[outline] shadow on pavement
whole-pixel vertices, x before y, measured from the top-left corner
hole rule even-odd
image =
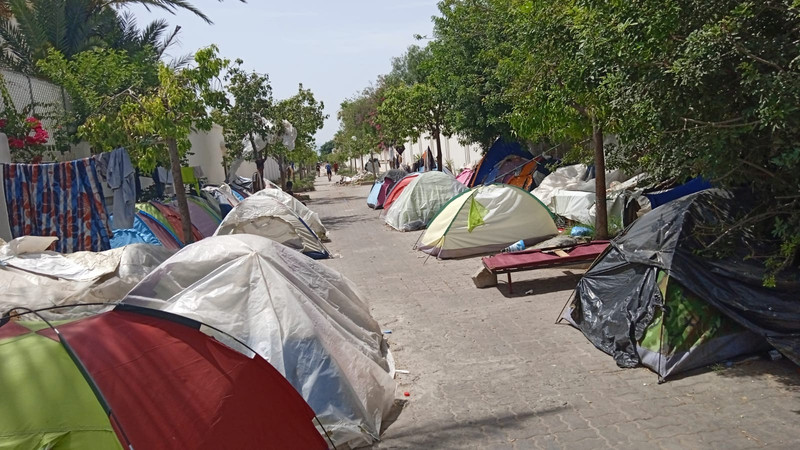
[[[326,229],[331,230],[339,230],[348,227],[349,225],[363,221],[363,218],[356,215],[348,215],[346,216],[332,216],[326,217],[322,219],[324,225]]]
[[[767,352],[760,352],[750,355],[746,355],[732,359],[730,365],[723,363],[704,367],[680,373],[667,379],[667,383],[703,373],[713,372],[720,377],[731,378],[750,378],[769,377],[771,381],[779,383],[787,390],[800,395],[800,367],[785,357],[776,361],[770,360]],[[795,412],[800,414],[800,410]]]
[[[340,196],[333,198],[316,198],[312,197],[307,203],[309,205],[317,205],[334,204],[344,202],[356,201],[360,202],[365,209],[369,209],[366,203],[366,197],[358,196]]]
[[[456,443],[448,444],[449,441],[454,440],[460,444],[471,441],[479,442],[485,439],[487,434],[492,434],[496,430],[525,429],[531,426],[527,419],[558,413],[570,406],[558,406],[542,410],[514,415],[510,414],[498,417],[492,416],[480,419],[457,422],[447,424],[439,422],[423,426],[408,428],[393,434],[380,444],[376,444],[373,448],[386,448],[398,446],[412,445],[416,448],[448,448]],[[398,439],[406,441],[401,443],[392,443]]]
[[[568,290],[574,290],[583,275],[584,270],[564,270],[562,276],[524,280],[519,281],[515,280],[515,276],[519,277],[521,273],[512,273],[512,280],[513,292],[509,293],[509,287],[507,283],[507,276],[504,274],[498,276],[498,284],[497,289],[507,298],[516,298],[531,295],[537,295],[563,291]]]

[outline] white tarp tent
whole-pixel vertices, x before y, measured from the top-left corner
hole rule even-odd
[[[70,254],[63,254],[46,250],[56,238],[48,237],[24,236],[5,243],[0,240],[0,286],[2,290],[0,297],[0,315],[15,307],[24,307],[35,310],[49,307],[93,303],[103,303],[119,301],[152,270],[174,253],[164,247],[144,244],[134,244],[102,252],[78,252]],[[47,315],[51,317],[61,317],[74,316],[71,308],[51,310]],[[92,314],[94,308],[80,308],[80,315]]]
[[[320,240],[328,241],[327,230],[322,223],[317,213],[311,210],[293,196],[276,187],[264,189],[252,195],[251,197],[258,197],[262,196],[274,198],[289,208],[309,226],[314,233],[318,236]]]
[[[379,326],[369,313],[369,307],[352,282],[333,270],[271,240],[250,234],[207,238],[184,248],[156,269],[130,292],[124,303],[167,311],[197,320],[240,339],[271,363],[298,391],[313,409],[336,445],[367,445],[378,439],[382,421],[387,418],[394,401],[395,384],[393,363]]]
[[[467,188],[457,180],[452,174],[436,171],[430,171],[418,175],[406,186],[398,197],[391,205],[386,214],[386,223],[395,229],[401,231],[412,231],[425,228],[429,222],[449,200]]]
[[[539,200],[528,192],[514,186],[499,184],[479,186],[462,193],[451,200],[436,216],[420,239],[418,249],[440,258],[454,258],[498,251],[520,240],[528,246],[555,236],[558,232],[551,213]]]
[[[329,254],[317,236],[311,229],[294,211],[274,197],[267,195],[253,195],[236,205],[225,217],[220,224],[214,235],[251,234],[269,238],[314,258],[327,258]]]
[[[560,168],[546,177],[539,186],[532,191],[552,212],[569,220],[588,225],[595,225],[596,209],[595,179],[588,176],[587,166],[580,164]],[[629,179],[620,170],[606,171],[606,185],[607,209],[609,220],[618,221],[621,227],[624,211],[629,201],[637,201],[642,209],[649,210],[646,200],[641,194],[641,190],[635,191],[638,182],[646,176],[641,174]]]

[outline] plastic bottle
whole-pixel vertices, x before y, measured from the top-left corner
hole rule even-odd
[[[525,249],[525,244],[523,240],[520,240],[506,248],[502,251],[504,253],[520,251]]]

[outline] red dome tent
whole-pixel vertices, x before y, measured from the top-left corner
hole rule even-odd
[[[31,448],[45,447],[158,449],[285,448],[323,449],[328,446],[313,425],[314,413],[289,383],[264,358],[242,354],[200,331],[201,323],[180,316],[138,307],[119,306],[115,310],[80,319],[52,328],[41,322],[0,322],[0,396],[5,404],[15,407],[0,409],[0,447]]]

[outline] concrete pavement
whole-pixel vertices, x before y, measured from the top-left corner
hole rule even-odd
[[[420,234],[393,232],[365,202],[370,186],[336,186],[320,176],[308,206],[319,214],[330,233],[329,250],[339,257],[324,262],[357,283],[370,302],[372,313],[384,329],[393,331],[388,336],[398,367],[411,373],[398,375],[398,399],[409,393],[407,406],[374,448],[482,448],[493,449],[582,448],[800,448],[800,371],[786,359],[778,361],[756,360],[726,368],[698,370],[658,386],[656,374],[646,369],[619,369],[611,357],[594,348],[577,329],[553,323],[580,276],[580,270],[547,269],[514,275],[514,295],[509,295],[503,281],[498,288],[475,289],[470,277],[481,266],[480,259],[438,261],[411,249]]]

